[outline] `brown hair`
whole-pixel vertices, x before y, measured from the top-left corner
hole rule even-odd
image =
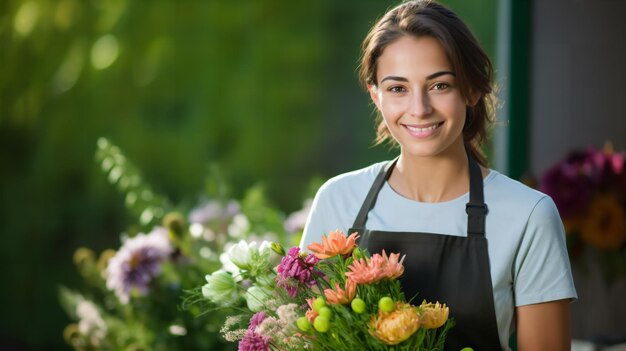
[[[386,47],[401,37],[408,36],[420,37],[425,36],[436,38],[443,47],[456,75],[462,96],[469,102],[471,94],[480,93],[480,97],[475,105],[467,107],[466,118],[463,133],[466,150],[482,165],[487,167],[487,161],[481,149],[481,144],[487,139],[487,128],[493,123],[494,103],[492,84],[493,71],[492,63],[472,33],[456,14],[441,4],[428,0],[415,0],[406,2],[390,10],[374,25],[364,40],[362,47],[362,55],[359,74],[361,82],[367,90],[367,85],[377,85],[376,75],[378,59]],[[377,119],[377,132],[376,145],[393,140],[379,112]]]

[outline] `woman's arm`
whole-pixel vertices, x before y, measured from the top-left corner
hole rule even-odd
[[[516,309],[517,339],[518,351],[550,351],[571,350],[570,321],[570,299],[550,301],[550,302],[526,305],[518,307]]]

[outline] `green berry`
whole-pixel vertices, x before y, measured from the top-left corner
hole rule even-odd
[[[378,305],[379,309],[385,312],[392,312],[395,308],[395,304],[393,300],[389,297],[384,297],[379,300],[379,304]]]
[[[323,307],[327,305],[326,304],[323,298],[319,297],[315,299],[312,305],[314,311],[318,312],[319,314],[319,310]]]
[[[462,349],[460,350],[462,351],[475,351],[470,347],[466,347]]]
[[[352,310],[356,313],[359,314],[363,313],[365,310],[366,306],[365,301],[359,298],[356,298],[352,300],[351,305]]]
[[[300,330],[305,332],[309,330],[311,326],[311,325],[307,318],[305,317],[301,317],[297,319],[297,325]]]
[[[315,329],[319,332],[324,333],[328,331],[330,326],[330,322],[328,318],[320,315],[316,317],[313,324]]]
[[[323,316],[329,319],[330,319],[332,315],[332,311],[329,307],[325,306],[323,307],[321,307],[318,312],[320,316]]]

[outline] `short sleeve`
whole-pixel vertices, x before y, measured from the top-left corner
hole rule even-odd
[[[570,264],[566,246],[563,225],[556,207],[552,199],[544,195],[537,203],[531,213],[516,256],[513,269],[513,277],[515,305],[519,306],[563,299],[573,299],[577,298],[572,276]]]
[[[345,218],[342,218],[340,209],[336,208],[335,202],[331,199],[333,188],[330,183],[326,182],[318,191],[313,201],[310,213],[307,219],[300,244],[301,250],[306,250],[307,246],[314,242],[320,242],[323,235],[335,229],[346,230],[350,228],[342,228],[338,226],[345,225]]]

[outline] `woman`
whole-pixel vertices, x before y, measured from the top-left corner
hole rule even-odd
[[[556,207],[550,198],[488,168],[480,147],[492,118],[492,65],[469,30],[455,14],[440,4],[428,1],[409,1],[391,10],[374,25],[363,44],[361,77],[379,113],[378,143],[389,140],[399,146],[400,154],[396,160],[380,163],[335,177],[323,185],[316,195],[301,244],[302,249],[321,239],[321,235],[337,228],[360,233],[360,244],[372,252],[389,251],[406,254],[403,284],[407,297],[447,302],[457,323],[449,335],[446,348],[454,351],[470,345],[477,350],[509,350],[508,342],[511,334],[516,330],[518,350],[564,350],[570,348],[569,319],[569,302],[576,297],[564,240],[564,232]]]

